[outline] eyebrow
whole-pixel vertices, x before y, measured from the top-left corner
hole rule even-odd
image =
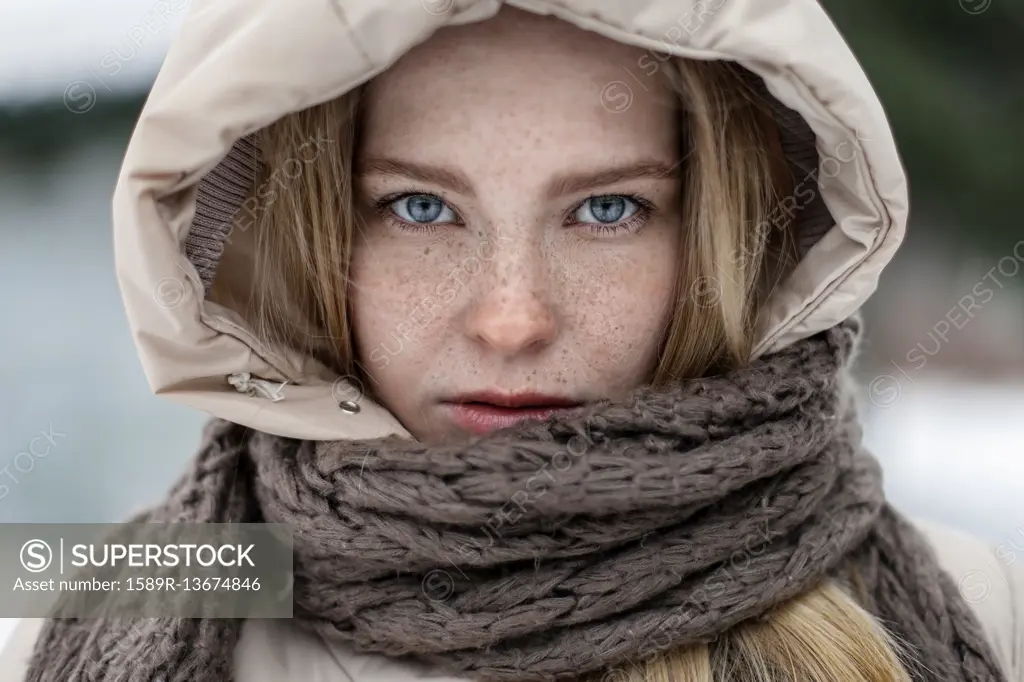
[[[403,177],[423,182],[432,183],[461,194],[473,194],[472,187],[465,177],[460,173],[440,167],[414,163],[390,158],[369,158],[359,164],[358,173],[362,175],[376,172],[383,175]]]
[[[551,184],[550,196],[558,196],[577,193],[614,184],[623,181],[643,178],[664,179],[676,179],[679,175],[679,164],[667,164],[663,162],[654,160],[644,160],[627,166],[610,168],[594,172],[573,173],[560,177]]]
[[[609,168],[593,172],[575,172],[558,177],[550,184],[549,195],[555,197],[610,185],[627,180],[644,178],[663,179],[676,179],[680,172],[680,164],[669,164],[656,160],[643,160],[626,166]],[[392,158],[369,158],[360,163],[358,169],[360,175],[372,173],[402,177],[435,184],[457,193],[471,195],[473,191],[471,184],[465,176],[458,172],[441,167],[404,161]]]

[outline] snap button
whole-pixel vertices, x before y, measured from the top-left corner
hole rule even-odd
[[[359,412],[361,408],[358,404],[354,402],[349,400],[345,400],[338,403],[338,407],[343,411],[350,414],[354,414]]]
[[[363,397],[365,393],[362,383],[358,378],[345,375],[334,380],[332,387],[332,395],[339,409],[349,414],[354,414],[360,412],[360,406],[358,403]]]

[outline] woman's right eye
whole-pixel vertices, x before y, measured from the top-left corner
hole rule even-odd
[[[454,211],[440,198],[435,195],[425,194],[411,194],[400,197],[389,202],[387,206],[394,215],[401,221],[415,225],[439,224],[458,223],[458,218]]]

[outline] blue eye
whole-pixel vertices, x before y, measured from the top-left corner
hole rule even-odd
[[[583,202],[574,214],[574,219],[579,223],[594,223],[605,225],[616,223],[629,218],[636,214],[640,209],[638,203],[627,197],[619,195],[605,195],[589,198]]]
[[[427,224],[432,223],[448,223],[457,222],[457,217],[452,209],[437,196],[428,194],[412,194],[397,199],[389,203],[389,209],[402,220],[409,223]]]

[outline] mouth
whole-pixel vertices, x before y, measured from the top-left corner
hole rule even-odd
[[[562,396],[534,393],[509,394],[491,391],[459,395],[449,400],[442,401],[443,406],[454,423],[460,428],[473,433],[486,433],[496,429],[507,427],[527,419],[543,420],[555,413],[583,405],[581,401]]]

